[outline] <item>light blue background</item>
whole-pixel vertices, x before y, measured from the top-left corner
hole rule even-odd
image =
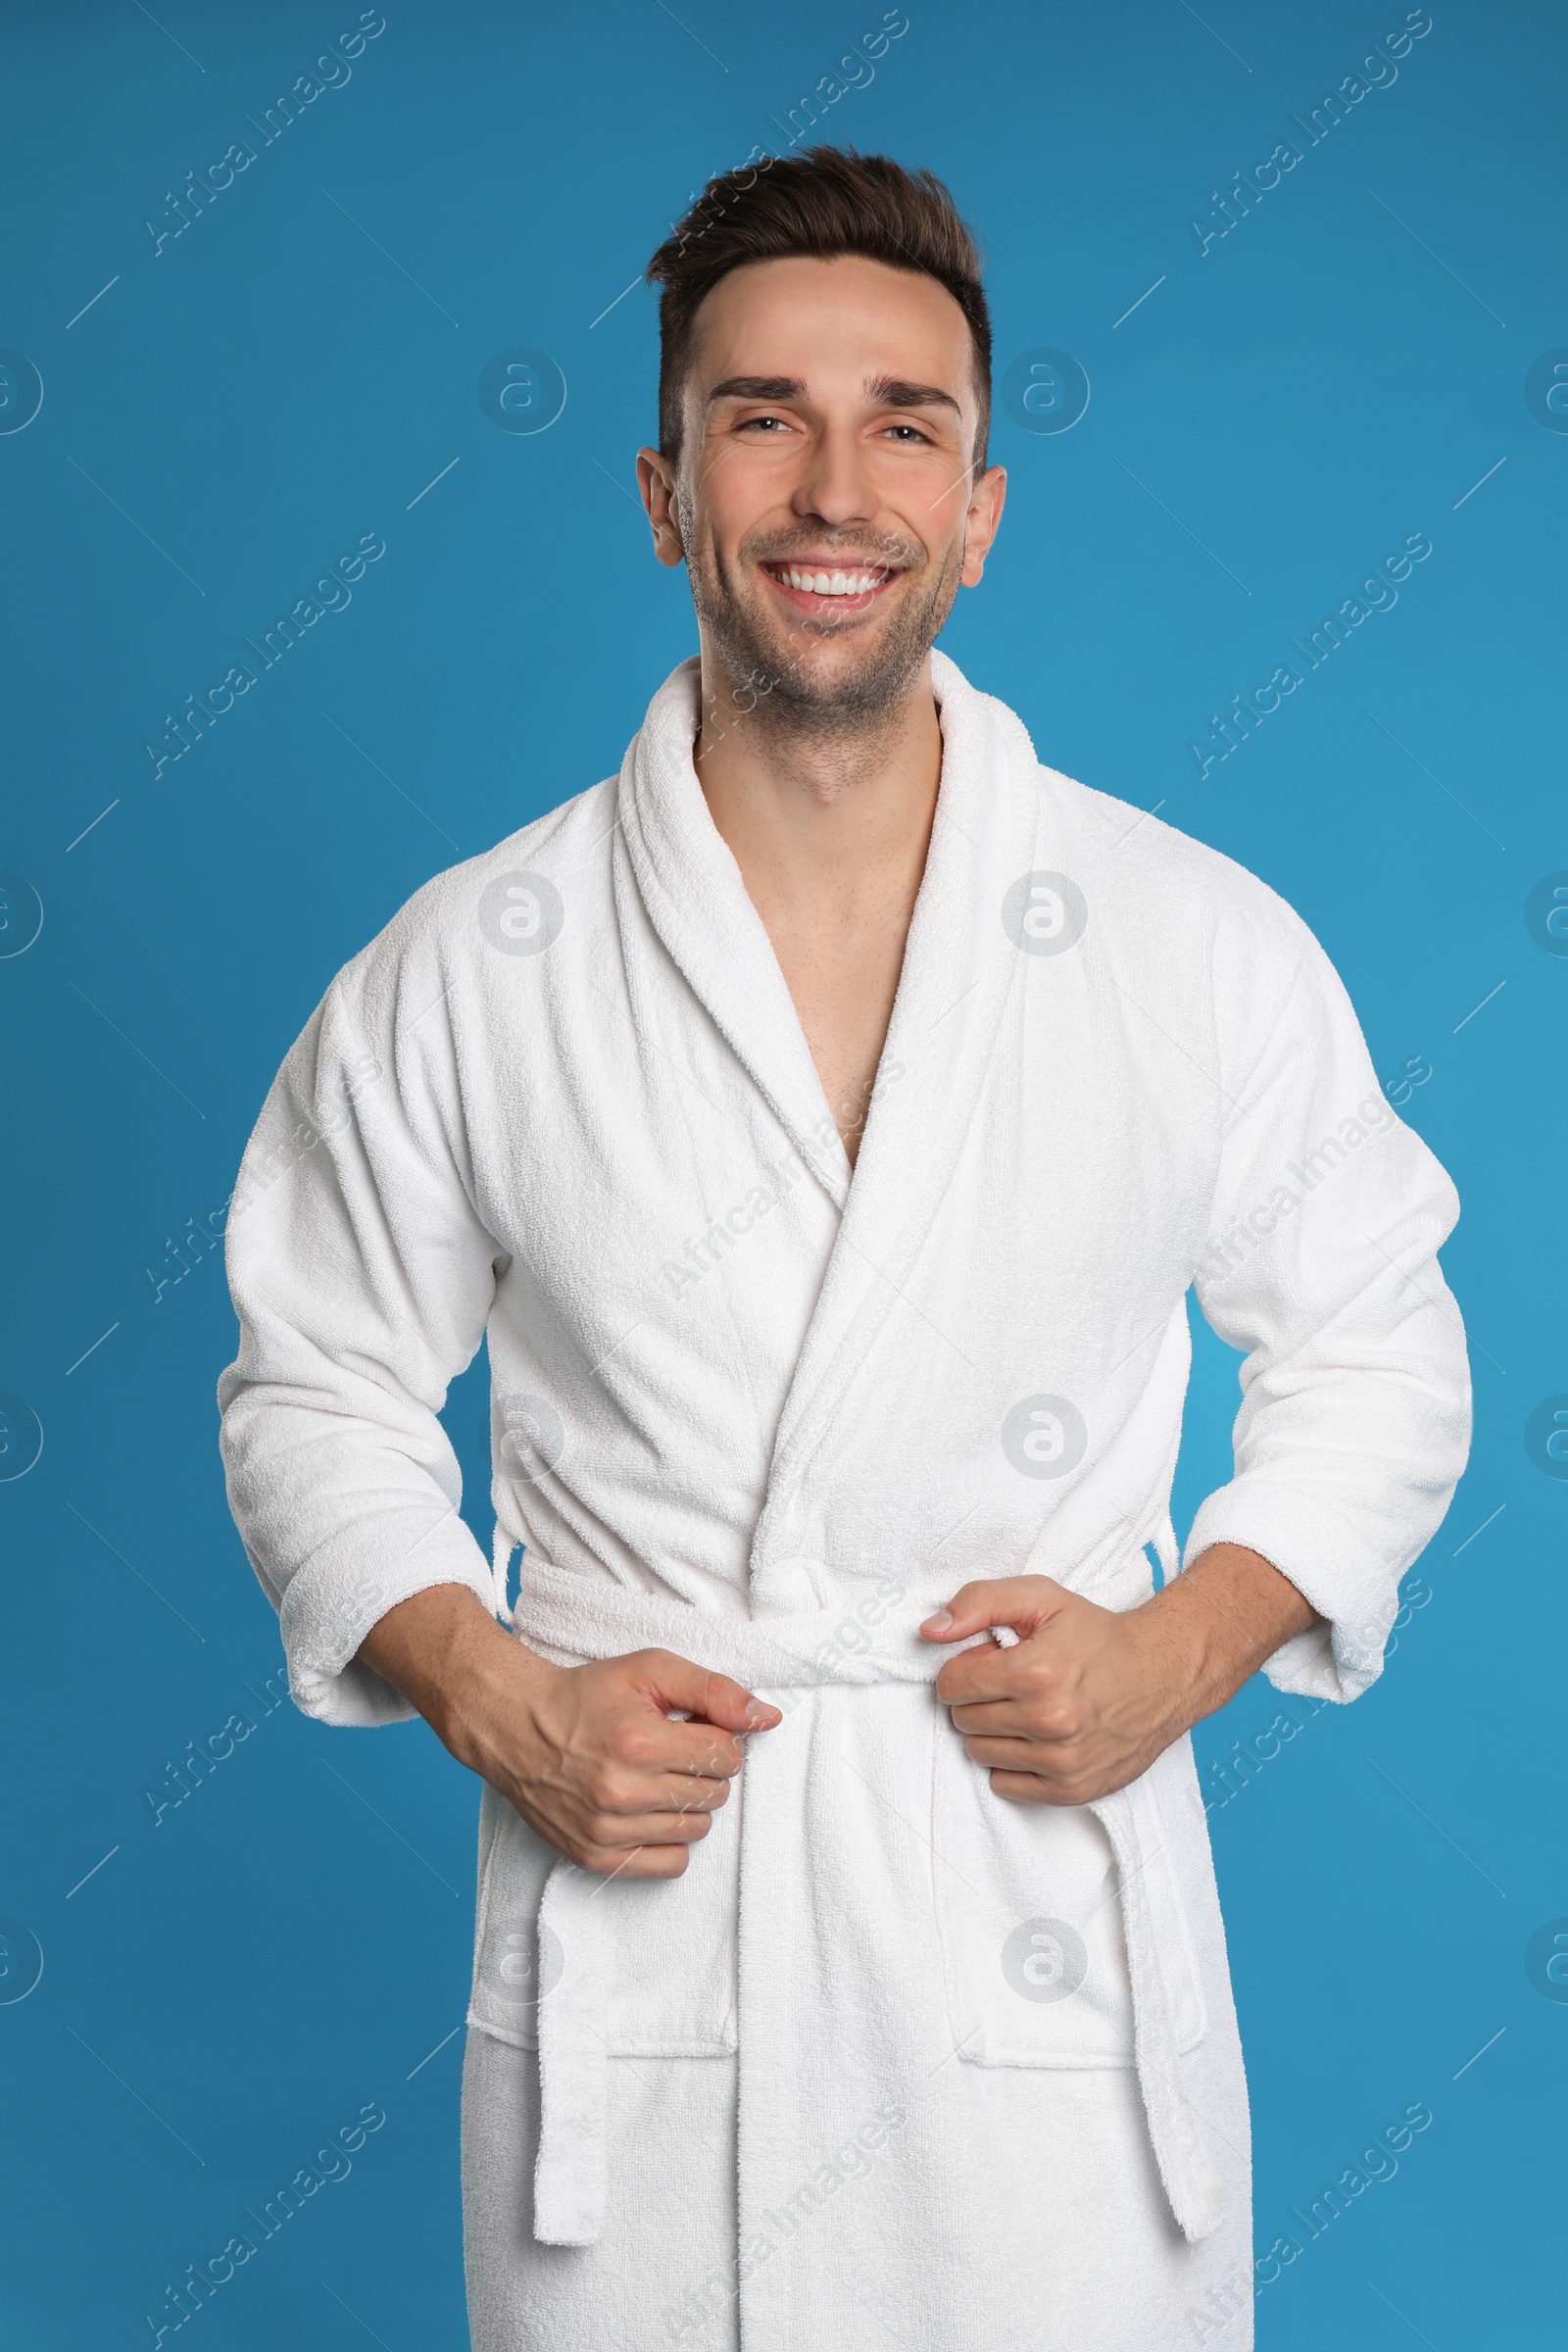
[[[358,17],[354,4],[41,9],[0,12],[10,259],[0,337],[42,371],[42,412],[0,449],[5,523],[5,760],[0,860],[42,896],[42,935],[1,969],[8,1238],[0,1379],[44,1424],[37,1467],[3,1486],[6,1818],[0,1906],[42,1942],[42,1981],[1,2015],[6,2336],[38,2352],[150,2342],[141,2315],[368,2100],[388,2119],[354,2161],[190,2323],[205,2349],[462,2346],[456,2036],[468,1975],[476,1788],[421,1725],[350,1739],[281,1709],[156,1829],[141,1791],[278,1664],[277,1632],[224,1510],[213,1391],[235,1330],[215,1255],[157,1297],[144,1268],[225,1199],[268,1081],[333,973],[424,879],[613,769],[654,687],[695,642],[683,578],[656,567],[631,494],[633,450],[654,432],[655,301],[630,280],[701,180],[764,143],[882,9],[611,0],[590,11],[396,1],[352,71],[157,257],[141,222]],[[1567,863],[1560,624],[1568,442],[1526,407],[1526,369],[1568,339],[1561,172],[1564,21],[1544,0],[1434,0],[1434,28],[1233,232],[1201,254],[1187,221],[1402,21],[1396,0],[1031,7],[909,4],[909,27],[822,131],[938,169],[987,238],[999,366],[1035,345],[1073,353],[1093,385],[1088,414],[1058,437],[995,424],[1011,499],[997,556],[943,641],[974,680],[1017,708],[1047,760],[1220,846],[1277,887],[1317,930],[1356,1002],[1380,1074],[1430,1065],[1403,1109],[1456,1178],[1465,1212],[1445,1260],[1475,1344],[1476,1449],[1388,1675],[1354,1710],[1322,1712],[1213,1822],[1255,2109],[1259,2249],[1410,2101],[1430,2104],[1432,2128],[1258,2299],[1264,2347],[1557,2344],[1567,2012],[1526,1979],[1529,1936],[1568,1910],[1562,1726],[1564,1486],[1528,1458],[1525,1419],[1568,1382],[1562,1332],[1563,959],[1526,932],[1530,887]],[[1434,554],[1240,752],[1200,782],[1187,740],[1413,531]],[[198,747],[155,781],[140,745],[367,531],[388,553]],[[1200,1328],[1178,1522],[1226,1472],[1237,1359]],[[552,354],[570,387],[564,416],[535,437],[498,431],[475,395],[484,363],[518,344]],[[482,1362],[448,1405],[485,1535]],[[1255,1684],[1197,1736],[1202,1760],[1264,1729],[1278,1701]]]

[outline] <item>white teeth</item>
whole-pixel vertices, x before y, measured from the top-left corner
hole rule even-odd
[[[781,572],[784,583],[795,589],[821,595],[858,596],[868,593],[880,585],[882,575],[868,572],[814,572],[785,566]]]

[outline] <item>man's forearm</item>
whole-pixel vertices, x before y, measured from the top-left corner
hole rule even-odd
[[[468,1586],[450,1582],[431,1587],[395,1605],[372,1626],[356,1656],[400,1691],[461,1760],[471,1765],[475,1762],[463,1727],[487,1687],[504,1678],[514,1687],[526,1661],[548,1671],[544,1662],[507,1634]]]
[[[1151,1631],[1169,1647],[1173,1679],[1184,1692],[1189,1726],[1222,1707],[1284,1642],[1321,1622],[1298,1589],[1266,1559],[1247,1547],[1222,1542],[1211,1546],[1145,1605]]]

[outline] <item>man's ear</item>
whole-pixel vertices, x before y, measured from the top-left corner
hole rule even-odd
[[[995,465],[976,480],[971,493],[966,520],[963,566],[960,575],[960,586],[976,587],[981,580],[985,562],[998,532],[1005,500],[1006,478],[1004,468]]]
[[[671,568],[684,563],[684,552],[679,533],[674,466],[655,448],[645,447],[638,451],[636,466],[639,488],[653,531],[656,558]]]

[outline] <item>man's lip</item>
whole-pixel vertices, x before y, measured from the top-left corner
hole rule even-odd
[[[878,562],[847,562],[841,557],[820,560],[806,558],[764,559],[759,566],[778,593],[801,609],[814,612],[863,611],[903,574],[900,568]],[[834,573],[873,575],[873,586],[848,594],[834,594],[795,588],[776,575],[775,564],[778,569],[826,574],[830,579]]]

